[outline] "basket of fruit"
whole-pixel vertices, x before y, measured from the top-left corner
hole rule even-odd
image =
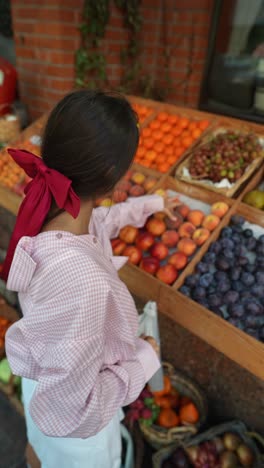
[[[218,128],[204,139],[187,157],[178,167],[176,171],[176,177],[187,182],[221,193],[231,198],[263,162],[263,155],[264,139],[254,133],[223,128]]]
[[[254,440],[255,438],[264,446],[262,438],[257,434],[248,433],[245,425],[239,421],[227,423],[214,427],[203,433],[195,437],[186,443],[178,443],[171,447],[162,449],[153,456],[153,468],[233,468],[238,467],[259,468],[263,467],[263,459]]]
[[[196,433],[202,427],[206,420],[207,416],[207,404],[205,396],[198,386],[182,374],[176,371],[170,364],[164,363],[164,390],[157,392],[151,392],[149,388],[145,388],[137,400],[132,404],[127,416],[134,420],[138,420],[140,429],[145,439],[153,448],[158,449],[173,444],[177,441],[187,440]]]

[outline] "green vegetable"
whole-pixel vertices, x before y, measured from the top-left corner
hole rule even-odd
[[[0,379],[3,383],[7,384],[9,381],[12,375],[12,371],[11,370],[8,362],[6,358],[4,358],[0,363]]]

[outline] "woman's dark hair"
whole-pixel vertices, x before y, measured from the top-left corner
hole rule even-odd
[[[42,158],[47,166],[57,170],[72,180],[72,187],[79,196],[92,198],[109,193],[130,167],[138,145],[139,135],[136,115],[129,103],[125,98],[117,94],[94,91],[83,90],[74,92],[65,97],[59,102],[51,113],[47,123],[43,138],[42,149]]]

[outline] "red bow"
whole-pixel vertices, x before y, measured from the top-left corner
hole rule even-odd
[[[8,149],[9,154],[19,166],[23,168],[27,175],[33,179],[25,188],[25,197],[20,207],[17,218],[14,230],[12,235],[1,275],[4,280],[7,280],[13,258],[17,244],[22,236],[35,236],[40,232],[47,215],[49,212],[53,197],[59,209],[63,209],[69,213],[75,218],[78,216],[80,208],[80,200],[72,188],[70,180],[56,170],[48,168],[40,158],[25,150]]]

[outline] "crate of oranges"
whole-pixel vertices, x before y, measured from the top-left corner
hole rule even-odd
[[[173,165],[182,157],[186,150],[199,140],[204,131],[208,128],[210,124],[208,120],[197,120],[182,116],[161,111],[156,116],[152,121],[141,130],[139,146],[134,161],[144,166],[158,171],[164,173],[168,172]]]
[[[136,113],[138,117],[138,120],[140,125],[144,123],[148,118],[154,114],[154,109],[150,106],[136,102],[132,102],[132,107]]]

